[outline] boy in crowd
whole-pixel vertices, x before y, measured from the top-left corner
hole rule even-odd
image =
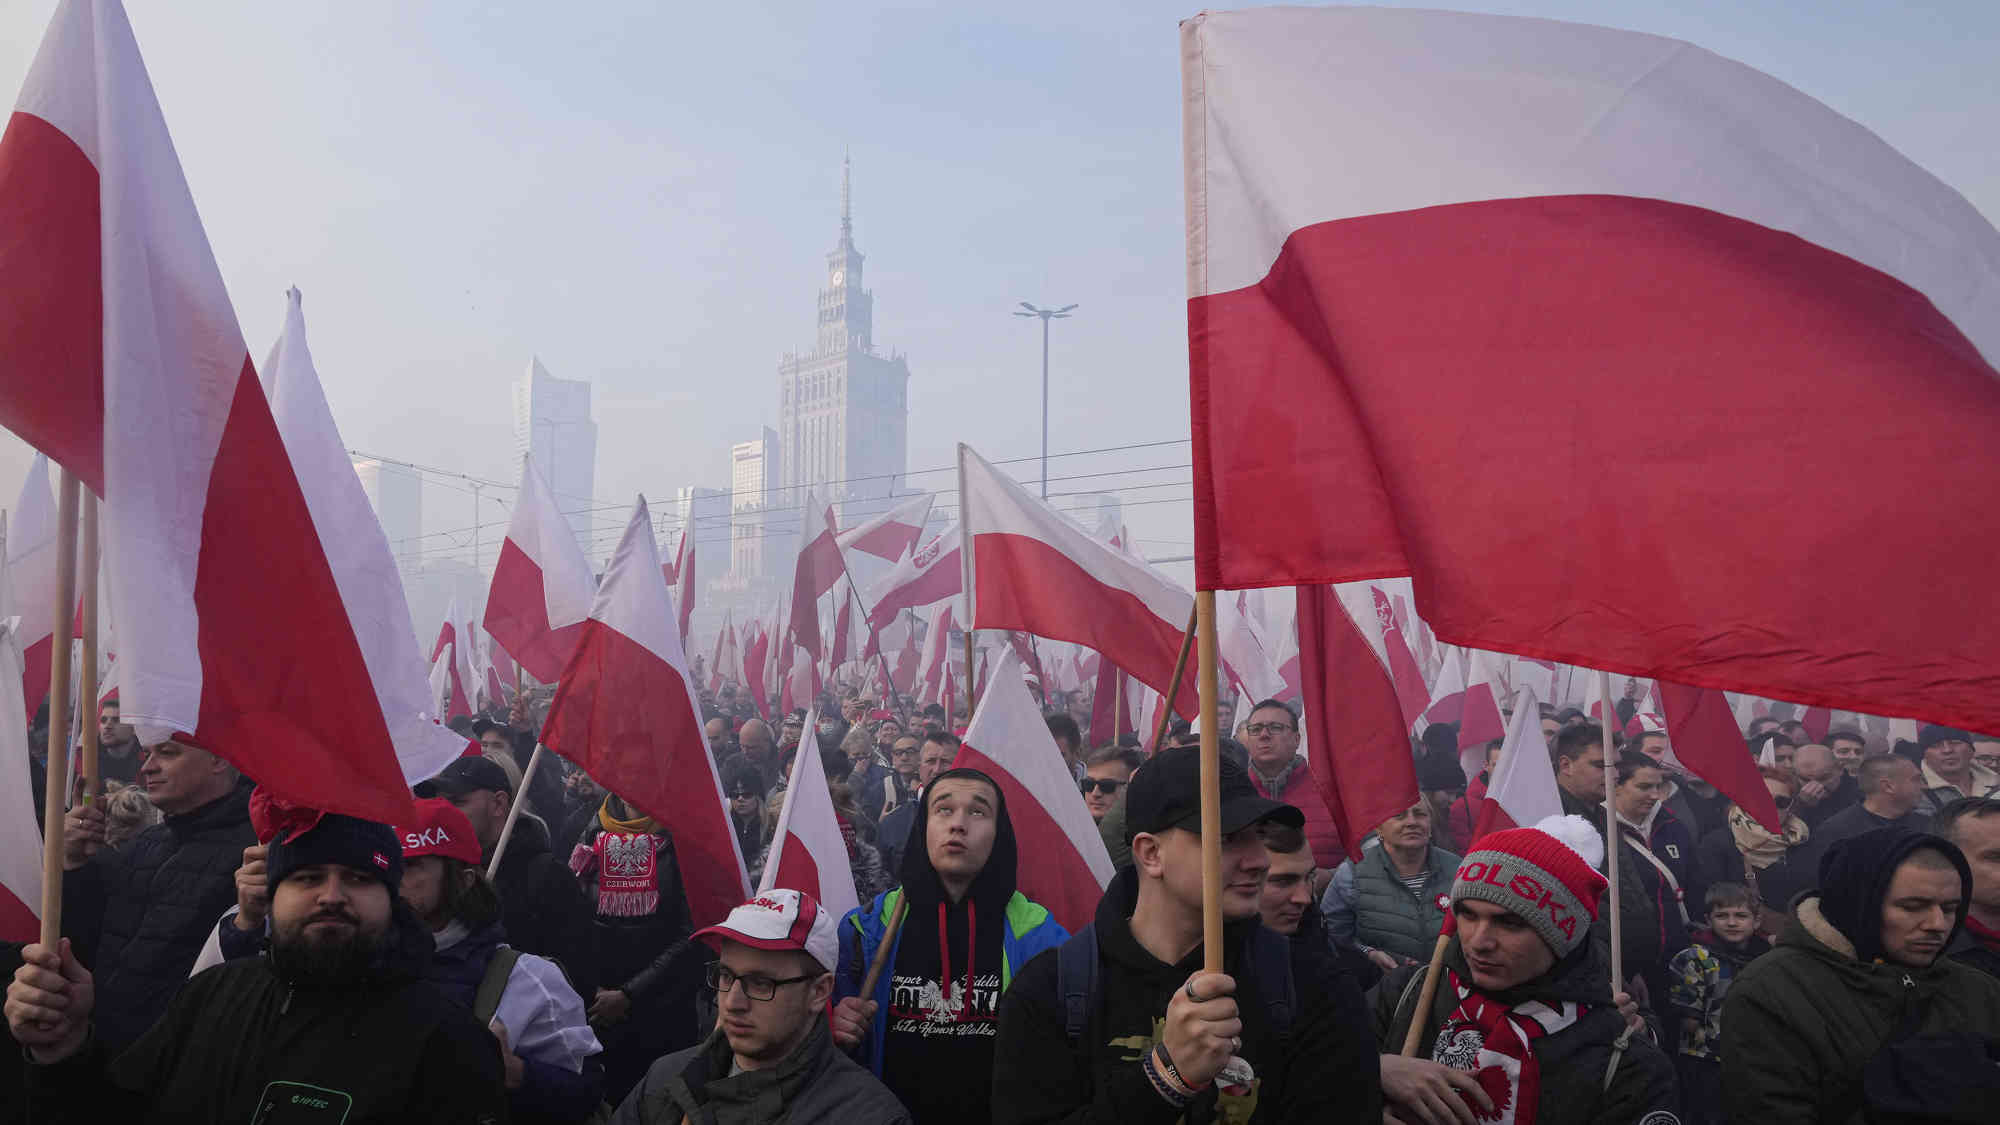
[[[1669,967],[1668,1013],[1678,1017],[1679,1033],[1675,1062],[1680,1084],[1684,1122],[1688,1125],[1718,1125],[1722,1122],[1720,1053],[1722,1007],[1731,983],[1742,967],[1771,948],[1769,942],[1756,933],[1757,911],[1747,886],[1726,881],[1708,887],[1705,898],[1707,928],[1692,933],[1694,944],[1675,955]]]

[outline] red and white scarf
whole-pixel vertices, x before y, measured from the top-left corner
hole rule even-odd
[[[571,858],[571,870],[580,877],[587,877],[594,873],[597,880],[597,913],[604,916],[641,917],[653,914],[659,907],[658,837],[648,832],[636,833],[601,831],[589,846],[578,844]]]
[[[1509,1008],[1470,988],[1455,972],[1446,971],[1460,1002],[1438,1034],[1431,1056],[1433,1061],[1472,1074],[1495,1107],[1488,1113],[1467,1099],[1479,1121],[1508,1125],[1530,1125],[1535,1119],[1541,1088],[1539,1066],[1534,1053],[1535,1040],[1571,1026],[1585,1011],[1576,1002],[1565,1002],[1558,1008],[1534,1000]]]

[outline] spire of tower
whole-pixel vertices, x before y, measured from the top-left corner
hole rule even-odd
[[[843,161],[843,171],[841,195],[841,233],[843,244],[850,243],[852,234],[851,209],[851,158],[848,152],[844,150]]]

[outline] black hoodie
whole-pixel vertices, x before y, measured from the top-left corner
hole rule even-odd
[[[1002,981],[1005,910],[1016,889],[1017,847],[1004,796],[988,776],[974,769],[946,770],[931,782],[917,808],[900,867],[901,886],[909,904],[892,970],[881,1079],[911,1110],[913,1121],[978,1125],[989,1120],[993,1047],[997,1034]],[[940,784],[956,779],[986,782],[996,795],[994,842],[987,861],[962,901],[950,902],[926,847],[930,806]]]

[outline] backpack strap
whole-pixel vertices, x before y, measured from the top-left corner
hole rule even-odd
[[[1057,988],[1064,1006],[1065,1034],[1073,1051],[1082,1047],[1090,1016],[1097,1005],[1098,979],[1098,942],[1093,923],[1085,926],[1065,940],[1057,949]]]
[[[482,1026],[489,1024],[494,1017],[513,969],[521,955],[520,951],[503,945],[495,951],[487,966],[477,990],[472,1010],[475,1017]],[[517,1029],[510,1029],[510,1035],[516,1033]]]

